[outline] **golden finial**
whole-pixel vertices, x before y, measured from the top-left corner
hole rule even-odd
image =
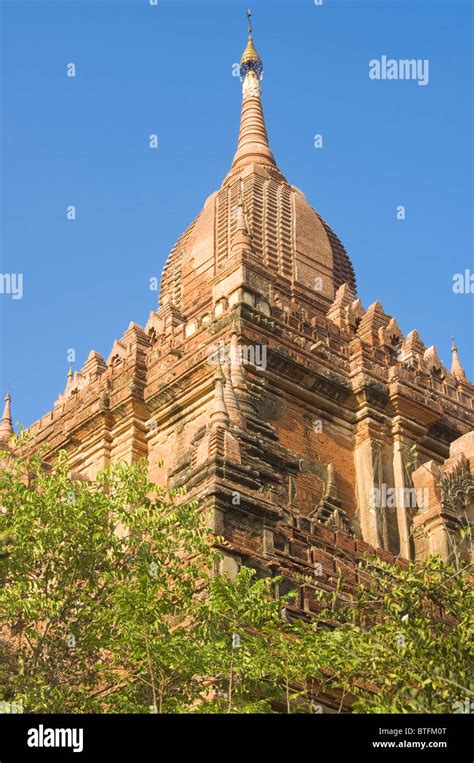
[[[254,47],[252,33],[253,33],[251,19],[253,13],[249,10],[247,13],[248,21],[248,41],[247,46],[242,56],[240,63],[240,71],[241,79],[244,79],[246,75],[249,71],[254,71],[261,80],[263,73],[263,63],[257,51]]]

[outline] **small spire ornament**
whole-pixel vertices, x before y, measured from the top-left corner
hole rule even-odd
[[[454,336],[452,336],[452,343],[451,347],[452,357],[451,374],[458,378],[465,379],[466,375],[462,366],[460,362],[458,354],[458,350],[455,341]]]
[[[9,440],[13,433],[13,429],[11,413],[11,397],[9,389],[4,399],[4,408],[2,417],[0,421],[0,441],[5,442]]]

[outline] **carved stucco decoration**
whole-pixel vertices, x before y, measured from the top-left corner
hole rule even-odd
[[[457,513],[461,513],[467,510],[474,499],[474,477],[471,473],[468,460],[463,455],[459,464],[451,471],[441,477],[440,486],[443,506]]]

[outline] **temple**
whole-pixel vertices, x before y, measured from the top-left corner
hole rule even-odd
[[[316,587],[331,589],[341,572],[350,587],[359,581],[358,562],[368,550],[387,560],[423,558],[436,552],[445,559],[470,553],[461,540],[463,528],[474,519],[474,395],[453,342],[451,371],[444,367],[433,346],[426,347],[415,329],[406,336],[377,299],[366,308],[358,297],[355,274],[348,254],[336,234],[280,171],[269,144],[261,97],[262,62],[251,29],[241,61],[242,105],[238,145],[227,176],[173,247],[163,271],[159,303],[144,328],[132,322],[105,359],[92,350],[80,371],[71,372],[51,412],[30,427],[36,445],[47,445],[45,459],[53,463],[60,448],[68,452],[72,470],[92,478],[109,463],[147,459],[151,479],[174,487],[183,486],[208,511],[217,533],[226,539],[222,567],[232,577],[242,564],[253,566],[260,575],[282,575],[284,593],[302,573],[315,581],[298,585],[297,609],[309,613],[316,605]],[[6,444],[12,432],[9,394],[0,427],[0,440]]]

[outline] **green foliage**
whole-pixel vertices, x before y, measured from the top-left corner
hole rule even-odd
[[[174,505],[173,495],[149,483],[145,465],[117,466],[100,474],[95,482],[71,479],[65,454],[61,454],[53,471],[44,471],[39,458],[14,460],[0,474],[1,505],[0,534],[7,527],[14,539],[11,550],[1,561],[0,621],[3,639],[14,653],[14,664],[9,664],[2,684],[14,687],[16,699],[30,712],[99,711],[116,708],[141,711],[159,702],[166,685],[169,702],[182,689],[187,695],[192,666],[193,643],[183,637],[194,616],[194,593],[206,580],[205,567],[213,564],[212,538],[194,504]],[[173,677],[173,691],[168,677],[177,663],[184,668]]]
[[[198,505],[149,482],[146,464],[116,465],[89,481],[73,478],[65,454],[61,453],[54,468],[44,469],[40,455],[5,460],[0,475],[0,700],[22,702],[26,712],[96,712],[221,713],[316,712],[325,691],[338,692],[341,709],[351,705],[355,712],[447,712],[473,694],[468,675],[473,660],[470,636],[471,590],[467,565],[455,569],[437,559],[404,568],[368,559],[363,565],[372,582],[353,593],[341,578],[334,593],[320,595],[325,609],[308,621],[290,617],[292,596],[278,597],[278,578],[258,577],[253,569],[243,567],[234,581],[214,573],[218,559],[214,538]]]
[[[363,565],[373,581],[369,587],[360,586],[356,597],[341,596],[322,616],[338,623],[331,634],[330,642],[339,634],[340,641],[339,654],[333,654],[333,666],[345,680],[336,681],[358,698],[353,707],[353,712],[388,713],[451,713],[458,702],[473,696],[471,681],[473,661],[472,624],[472,584],[469,565],[463,563],[456,569],[437,558],[432,558],[422,563],[411,563],[404,568],[369,559]]]

